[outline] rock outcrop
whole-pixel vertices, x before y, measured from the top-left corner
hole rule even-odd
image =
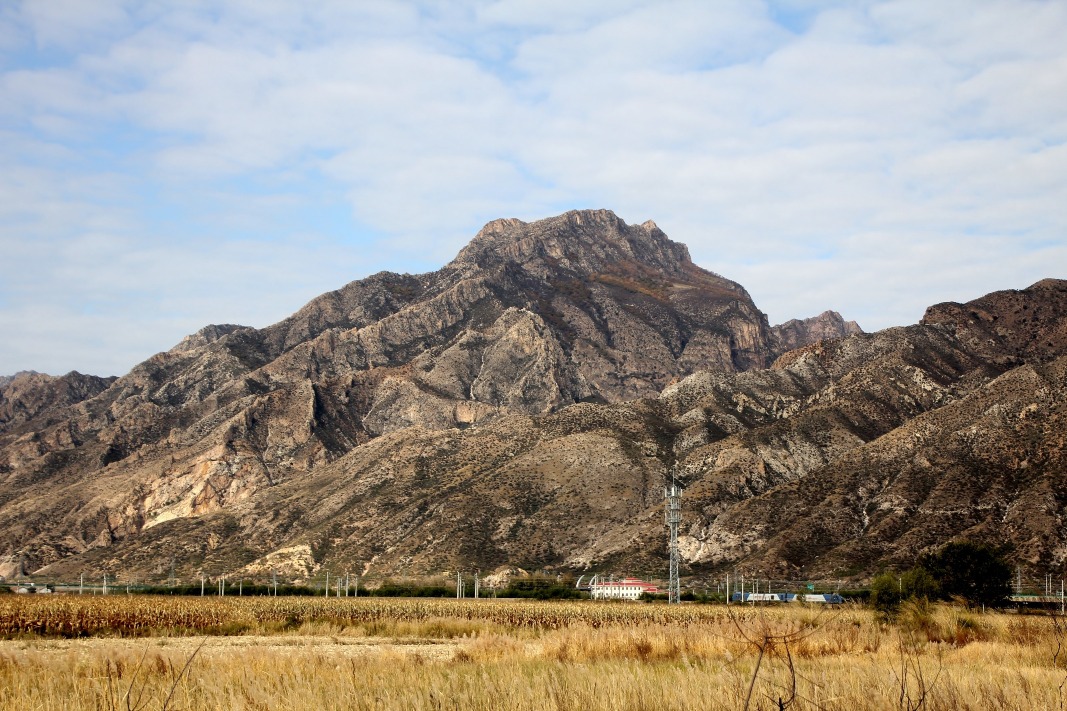
[[[863,333],[858,323],[854,321],[845,321],[839,313],[828,310],[814,317],[800,320],[793,319],[772,328],[771,333],[776,352],[783,353],[822,340],[828,340]]]
[[[995,292],[964,304],[948,302],[929,307],[920,323],[942,328],[950,332],[970,349],[990,359],[999,359],[1006,363],[1037,362],[1048,361],[1063,354],[1067,346],[1067,324],[1061,316],[1067,308],[1067,280],[1045,279],[1023,290],[1011,290]]]
[[[49,416],[63,411],[71,406],[93,397],[107,389],[116,378],[104,378],[83,374],[73,371],[63,376],[56,377],[30,371],[0,378],[0,434],[32,422],[37,423],[47,420]]]

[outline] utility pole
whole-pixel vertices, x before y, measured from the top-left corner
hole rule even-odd
[[[476,570],[474,577],[474,598],[477,599],[479,598],[480,584],[479,575]]]
[[[665,490],[666,509],[665,514],[665,522],[669,529],[669,573],[668,604],[679,604],[680,598],[678,529],[681,521],[681,501],[682,489],[674,482],[674,472],[672,468],[672,483]]]

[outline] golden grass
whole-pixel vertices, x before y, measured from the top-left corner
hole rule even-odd
[[[1067,631],[1052,618],[996,614],[975,615],[947,606],[909,608],[891,625],[867,610],[766,609],[625,604],[423,600],[176,599],[114,597],[106,605],[142,613],[156,606],[160,633],[146,636],[145,625],[134,629],[140,638],[101,636],[80,639],[46,638],[22,629],[0,644],[0,709],[162,709],[182,709],[742,709],[773,709],[793,696],[792,709],[1062,709],[1067,665]],[[91,621],[108,611],[101,598],[5,601],[0,608],[0,625],[42,614],[59,627],[65,615]],[[245,635],[196,636],[198,629],[172,624],[180,610],[185,623],[244,626]],[[99,634],[115,635],[114,612]]]

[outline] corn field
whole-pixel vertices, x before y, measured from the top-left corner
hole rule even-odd
[[[344,626],[380,623],[414,623],[446,619],[467,621],[505,630],[552,630],[578,625],[595,629],[623,625],[684,625],[720,623],[727,619],[727,612],[721,607],[644,605],[621,603],[557,602],[373,598],[325,599],[253,597],[242,598],[147,596],[90,596],[58,595],[50,596],[5,596],[0,599],[0,637],[11,638],[28,635],[71,638],[104,634],[137,637],[166,632],[181,634],[238,634],[251,631],[289,628],[316,621]],[[743,617],[754,613],[742,608],[732,614]]]

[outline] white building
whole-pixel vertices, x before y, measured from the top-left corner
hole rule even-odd
[[[634,578],[625,578],[619,581],[606,581],[593,583],[590,587],[591,599],[611,599],[638,600],[643,593],[656,594],[660,592],[657,586],[642,580]]]

